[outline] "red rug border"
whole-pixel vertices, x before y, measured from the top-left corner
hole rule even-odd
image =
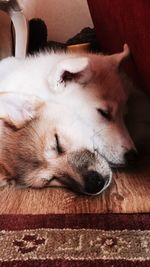
[[[30,260],[26,261],[20,261],[4,262],[0,262],[0,267],[149,267],[150,265],[150,261],[136,261],[118,260],[104,260],[84,261],[76,260],[78,261],[68,260],[34,260],[28,261]]]
[[[20,230],[29,229],[48,228],[64,229],[63,228],[79,229],[83,228],[109,230],[121,230],[125,229],[132,230],[150,230],[150,214],[146,213],[140,214],[116,214],[111,214],[51,214],[29,215],[31,214],[25,215],[17,215],[12,214],[6,215],[0,215],[0,230]]]

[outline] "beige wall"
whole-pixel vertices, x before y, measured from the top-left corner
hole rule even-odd
[[[62,41],[62,42],[73,36],[77,33],[83,28],[88,26],[93,27],[92,21],[90,15],[88,7],[87,2],[86,0],[19,0],[20,3],[24,9],[24,11],[28,19],[35,17],[39,17],[43,19],[45,21],[48,28],[48,40]]]

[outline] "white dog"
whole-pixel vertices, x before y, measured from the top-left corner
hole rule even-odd
[[[107,55],[56,53],[49,53],[41,54],[21,60],[14,58],[9,58],[1,61],[0,66],[0,97],[1,137],[0,160],[1,164],[0,171],[0,175],[2,183],[10,179],[14,179],[29,186],[41,187],[53,184],[64,185],[75,191],[93,194],[100,192],[106,185],[110,169],[105,165],[104,170],[102,167],[103,160],[101,155],[108,161],[110,165],[118,167],[132,163],[135,159],[136,155],[136,148],[128,132],[124,123],[124,117],[130,84],[121,71],[121,64],[129,55],[129,47],[126,44],[122,53]]]

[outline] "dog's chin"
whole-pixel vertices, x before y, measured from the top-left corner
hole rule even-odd
[[[113,163],[109,161],[108,162],[108,163],[111,169],[122,169],[127,167],[128,166],[124,163],[125,164],[121,163],[116,164],[118,163]]]
[[[124,163],[115,163],[109,160],[107,157],[103,156],[105,160],[106,160],[109,165],[110,168],[113,169],[122,169],[127,167],[127,165],[124,161]]]

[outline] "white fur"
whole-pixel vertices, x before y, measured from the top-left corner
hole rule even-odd
[[[32,96],[38,96],[47,103],[47,108],[46,115],[60,134],[64,140],[69,140],[68,150],[73,151],[83,147],[93,151],[96,150],[106,158],[110,162],[117,165],[124,164],[124,153],[131,149],[135,148],[131,139],[123,122],[123,111],[117,112],[118,105],[119,104],[112,99],[103,97],[103,91],[98,81],[96,71],[99,71],[98,56],[93,57],[90,55],[82,55],[59,53],[45,53],[33,57],[29,57],[24,60],[19,60],[13,57],[2,60],[0,64],[0,91],[5,92],[12,92],[30,95],[27,99],[32,99]],[[106,121],[97,111],[98,108],[106,109],[110,104],[114,114],[114,119],[110,122]],[[74,74],[79,73],[81,74],[75,80],[63,82],[61,79],[64,71],[68,71]],[[123,95],[122,91],[117,94]],[[96,66],[97,70],[92,66]]]

